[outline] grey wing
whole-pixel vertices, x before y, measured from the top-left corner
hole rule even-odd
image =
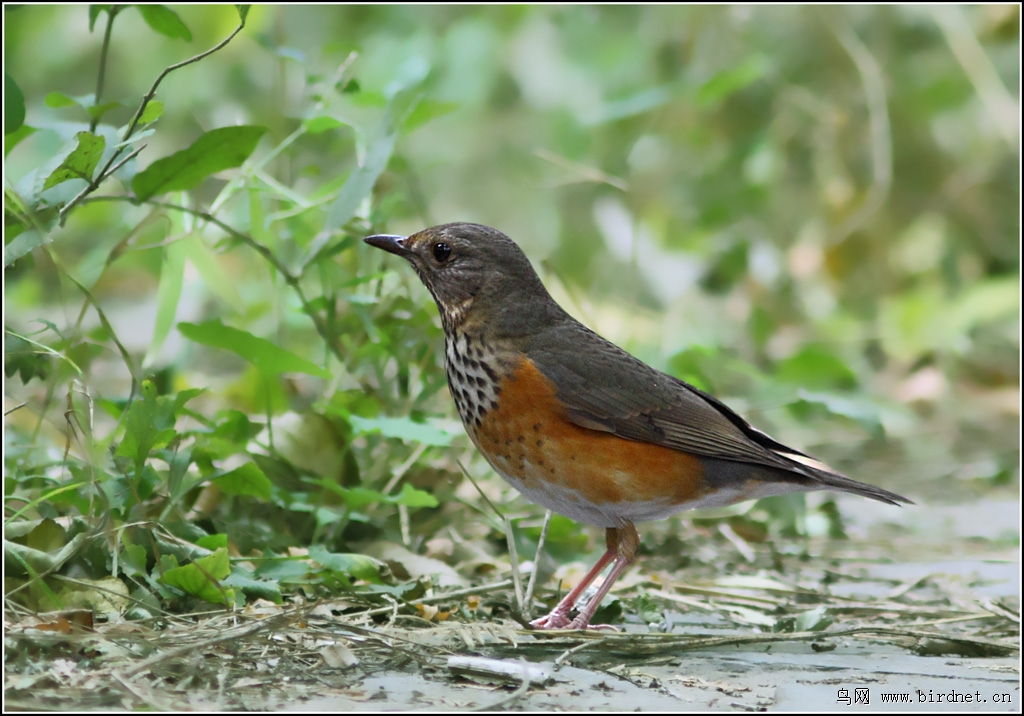
[[[562,341],[545,340],[541,333],[529,348],[529,354],[540,370],[557,386],[559,399],[567,407],[569,418],[581,426],[612,433],[628,439],[653,443],[701,456],[769,466],[806,474],[802,466],[834,473],[830,468],[764,434],[718,400],[689,384],[652,368],[574,321],[572,326],[564,324],[558,328]],[[564,341],[566,330],[572,330],[572,340]],[[557,348],[571,344],[573,349]]]

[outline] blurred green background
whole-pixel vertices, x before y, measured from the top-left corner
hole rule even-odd
[[[122,131],[162,69],[220,43],[239,22],[234,7],[171,6],[179,21],[124,8],[112,24],[100,99],[95,97],[109,12],[97,11],[92,32],[87,7],[5,7],[5,71],[24,97],[26,131],[5,110],[5,407],[5,454],[5,514],[23,520],[76,516],[49,553],[65,550],[73,535],[155,520],[191,544],[224,533],[233,556],[321,541],[337,551],[362,538],[392,539],[417,549],[475,502],[456,459],[499,500],[515,499],[469,449],[444,386],[440,330],[431,299],[407,266],[360,244],[368,232],[408,233],[438,223],[467,219],[500,228],[522,246],[557,299],[578,319],[652,364],[713,392],[781,441],[811,451],[852,475],[928,503],[1017,490],[1019,474],[1019,6],[960,7],[363,6],[253,7],[241,33],[220,51],[169,74],[156,93],[164,108],[141,152],[56,223],[54,211],[87,186],[78,179],[41,191],[61,148],[100,115],[96,133]],[[191,191],[169,191],[137,206],[126,200],[136,173],[215,128],[257,124],[267,130],[242,169],[218,172]],[[206,387],[187,407],[165,403],[167,428],[124,468],[126,435],[139,447],[129,414],[147,377],[163,399]],[[269,342],[333,374],[324,379],[308,366],[259,371],[261,343],[248,354],[217,342],[218,323],[202,335],[176,327],[212,319]],[[159,550],[136,553],[137,581],[167,597]],[[91,559],[85,546],[46,564],[55,572],[80,559],[97,578],[116,540]],[[239,487],[234,469],[252,464],[264,478]],[[205,501],[218,483],[223,499]]]

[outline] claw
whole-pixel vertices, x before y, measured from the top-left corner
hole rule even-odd
[[[587,629],[585,630],[603,631],[619,633],[621,629],[609,624],[577,624],[579,617],[566,627],[573,630]]]
[[[589,621],[614,582],[623,571],[635,560],[639,539],[635,529],[630,522],[622,522],[619,527],[606,529],[606,538],[607,550],[581,582],[546,616],[529,622],[530,629],[566,629],[579,630],[588,628],[593,629],[619,631],[610,625],[589,625]],[[608,576],[596,594],[574,619],[570,620],[569,615],[584,591],[604,569],[609,562],[615,562]]]
[[[584,614],[581,614],[571,621],[565,614],[556,613],[557,610],[545,616],[531,621],[528,626],[532,629],[541,630],[553,630],[557,629],[576,630],[588,630],[616,632],[620,631],[617,627],[607,624],[599,624],[595,625],[589,624],[584,620]]]
[[[531,629],[545,630],[550,629],[579,628],[570,626],[571,623],[567,616],[559,614],[555,611],[543,617],[530,621],[529,625]]]

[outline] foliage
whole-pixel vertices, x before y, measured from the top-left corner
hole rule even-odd
[[[441,7],[186,7],[97,5],[5,8],[5,376],[5,519],[6,593],[33,608],[65,600],[61,577],[118,578],[130,587],[130,612],[145,615],[195,599],[217,604],[355,588],[368,599],[422,592],[425,582],[397,579],[384,564],[357,552],[371,542],[402,542],[420,552],[435,535],[467,542],[502,539],[497,519],[465,509],[478,498],[464,477],[489,474],[450,416],[435,309],[407,267],[362,245],[361,236],[465,219],[499,226],[536,258],[557,298],[592,327],[659,367],[722,396],[781,439],[810,449],[861,479],[928,495],[927,483],[971,477],[983,486],[1011,481],[1016,470],[1019,154],[1016,120],[1017,8]],[[777,500],[748,515],[771,532],[811,533],[805,512]],[[579,529],[556,521],[554,550],[579,549]],[[515,498],[499,481],[484,480],[479,487],[499,504]],[[40,54],[41,42],[67,51]]]

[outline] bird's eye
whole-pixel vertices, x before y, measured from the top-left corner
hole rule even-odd
[[[443,263],[450,257],[452,250],[450,246],[446,243],[440,242],[434,245],[432,250],[433,256],[438,263]]]

